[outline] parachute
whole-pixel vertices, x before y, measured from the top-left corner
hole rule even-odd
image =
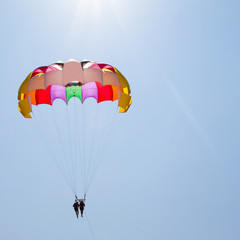
[[[130,87],[128,82],[118,69],[108,64],[95,62],[84,60],[80,62],[72,59],[64,63],[60,61],[47,66],[38,67],[28,75],[21,85],[18,92],[18,109],[25,118],[30,118],[38,136],[41,141],[62,172],[74,195],[82,194],[86,194],[92,181],[103,158],[105,153],[116,140],[113,138],[117,128],[121,114],[116,113],[126,113],[131,105],[132,101]]]

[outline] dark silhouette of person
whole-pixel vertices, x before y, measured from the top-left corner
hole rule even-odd
[[[81,213],[81,217],[83,217],[83,213],[85,205],[84,201],[82,200],[81,199],[79,206]]]
[[[76,199],[75,202],[73,205],[73,207],[77,217],[78,219],[79,212],[78,207],[79,209],[80,205]]]

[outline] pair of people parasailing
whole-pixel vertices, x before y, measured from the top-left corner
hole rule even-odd
[[[76,196],[75,204],[74,202],[73,207],[77,217],[78,219],[79,211],[80,208],[81,216],[82,217],[83,217],[83,213],[85,205],[85,197],[84,195],[84,199],[78,199],[76,195],[75,198]]]

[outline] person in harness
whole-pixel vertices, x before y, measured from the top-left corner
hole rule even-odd
[[[83,213],[85,205],[85,203],[84,203],[86,199],[86,193],[84,196],[84,199],[78,199],[76,195],[75,196],[76,200],[75,198],[75,203],[73,205],[77,218],[78,218],[79,212],[78,208],[79,208],[81,213],[81,217],[83,217]]]
[[[73,203],[73,207],[77,217],[78,219],[79,211],[80,210],[78,210],[80,206],[80,205],[77,199],[76,198],[74,205]]]
[[[81,217],[83,217],[83,213],[85,205],[84,200],[85,202],[85,199],[81,199],[80,202],[79,206],[81,214]]]

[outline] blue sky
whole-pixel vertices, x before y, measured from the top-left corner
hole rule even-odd
[[[117,136],[118,145],[113,145],[103,162],[89,191],[86,206],[86,211],[96,239],[135,239],[196,240],[201,239],[236,240],[240,238],[239,175],[240,164],[239,91],[240,35],[239,31],[240,17],[239,13],[240,5],[239,1],[161,0],[138,1],[134,0],[46,1],[4,1],[0,3],[2,71],[2,99],[0,180],[1,197],[0,212],[0,239],[93,239],[86,218],[76,220],[72,207],[74,197],[56,166],[47,153],[38,148],[40,140],[35,136],[32,126],[17,110],[17,92],[20,85],[30,71],[41,65],[47,65],[59,60],[66,61],[70,58],[85,59],[112,64],[120,69],[131,85],[133,104],[120,127]]]

